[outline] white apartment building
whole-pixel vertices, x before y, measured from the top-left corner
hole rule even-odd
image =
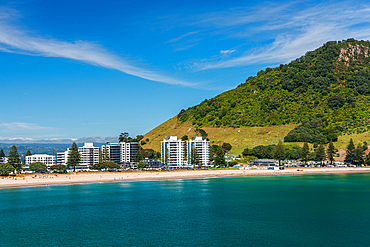
[[[35,155],[26,156],[25,159],[25,166],[29,166],[33,163],[38,162],[40,162],[48,166],[49,167],[53,165],[55,165],[55,156],[44,154],[33,154]]]
[[[78,150],[81,155],[80,165],[75,169],[86,169],[91,166],[97,163],[99,163],[100,152],[100,148],[99,147],[95,147],[94,148],[93,143],[84,143],[84,147],[79,147]],[[57,163],[60,164],[65,165],[68,161],[68,157],[70,148],[68,148],[67,151],[57,153]]]
[[[99,147],[95,147],[94,148],[93,143],[84,143],[84,145],[83,147],[79,147],[78,150],[81,155],[81,159],[80,164],[83,165],[87,166],[91,166],[95,164],[99,163],[100,152],[100,148]]]
[[[7,163],[8,159],[7,157],[0,157],[0,164],[2,164]]]
[[[165,138],[162,142],[161,140],[161,145],[162,163],[169,166],[171,168],[181,168],[188,167],[188,163],[184,158],[184,150],[186,143],[185,141],[179,140],[178,141],[177,136],[169,136],[167,140]]]
[[[209,157],[209,141],[200,137],[195,137],[191,140],[187,141],[188,157],[189,163],[191,160],[191,151],[194,147],[196,149],[199,159],[201,165],[204,166],[209,166],[210,162]],[[188,164],[191,165],[195,165],[193,164]]]
[[[57,155],[57,164],[60,165],[66,165],[66,164],[68,160],[69,147],[68,149],[67,147],[67,151],[63,152],[58,152]]]
[[[161,145],[162,163],[166,165],[168,164],[170,168],[184,168],[193,166],[195,164],[191,164],[191,156],[192,154],[191,149],[195,148],[199,158],[200,164],[203,166],[207,166],[210,164],[209,157],[209,141],[200,137],[195,137],[191,140],[186,141],[178,140],[176,136],[171,136],[166,140],[161,141]],[[186,158],[185,157],[185,153],[187,153]]]
[[[137,142],[121,142],[120,145],[120,163],[129,163],[133,162],[135,157],[137,153],[140,149],[140,144]]]

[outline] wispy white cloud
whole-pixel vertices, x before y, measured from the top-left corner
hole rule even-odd
[[[189,36],[194,35],[200,32],[201,31],[191,31],[193,32],[189,32],[180,36],[176,38],[171,39],[165,43],[171,43],[179,41]]]
[[[135,65],[133,61],[129,61],[109,51],[98,44],[93,42],[78,40],[74,42],[68,42],[55,39],[38,36],[11,23],[17,17],[17,12],[9,8],[2,7],[0,10],[0,50],[4,52],[16,53],[28,55],[50,57],[57,57],[70,59],[80,61],[89,64],[103,67],[120,71],[124,73],[152,81],[170,84],[188,86],[194,86],[194,84],[164,75],[156,71],[145,69]]]
[[[31,123],[13,122],[11,123],[0,123],[0,129],[7,130],[15,131],[30,130],[41,130],[54,129],[51,127],[47,127],[41,126]]]
[[[220,54],[230,54],[236,51],[235,49],[230,49],[228,50],[222,50],[221,49]]]
[[[203,14],[194,19],[193,25],[197,28],[208,26],[209,32],[213,39],[216,32],[220,39],[229,38],[239,42],[241,46],[245,40],[258,38],[257,48],[244,50],[238,48],[238,54],[226,53],[230,56],[225,57],[225,51],[211,57],[188,63],[187,66],[197,71],[212,69],[218,69],[259,64],[269,64],[274,65],[288,62],[305,54],[306,51],[315,49],[330,40],[340,40],[349,38],[362,39],[370,39],[370,5],[360,1],[342,1],[340,2],[328,2],[309,6],[299,2],[291,2],[281,5],[265,3],[253,9],[249,8],[235,8],[220,12]]]

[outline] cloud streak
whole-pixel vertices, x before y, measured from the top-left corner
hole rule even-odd
[[[50,57],[60,57],[83,62],[89,64],[119,71],[131,75],[152,81],[176,85],[190,86],[194,86],[194,84],[181,80],[164,75],[157,72],[141,68],[133,64],[133,62],[129,61],[110,52],[96,43],[85,41],[66,42],[51,38],[47,38],[34,35],[10,23],[17,17],[16,11],[8,8],[0,8],[0,50],[4,52],[28,55]]]
[[[41,126],[31,123],[13,122],[11,123],[0,123],[0,128],[13,131],[32,130],[36,130],[36,131],[40,130],[44,130],[53,129],[52,127],[45,127]]]
[[[305,54],[306,51],[315,49],[330,40],[340,40],[349,38],[362,39],[370,39],[370,6],[366,3],[347,1],[326,3],[301,8],[301,2],[293,2],[281,5],[271,4],[265,4],[255,9],[235,8],[220,12],[204,14],[192,19],[197,19],[192,23],[196,28],[207,26],[211,36],[217,32],[221,40],[225,37],[235,40],[239,39],[241,44],[247,40],[257,38],[263,45],[256,48],[242,51],[241,47],[238,48],[238,57],[236,54],[226,53],[230,56],[225,57],[223,52],[210,58],[204,59],[189,63],[188,66],[196,71],[246,66],[254,64],[268,64],[275,65],[281,63],[286,63]]]

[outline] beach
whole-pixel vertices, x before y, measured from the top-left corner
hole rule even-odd
[[[292,168],[278,171],[262,169],[248,170],[226,169],[185,170],[163,171],[136,171],[114,172],[83,172],[63,174],[20,174],[15,177],[1,177],[0,182],[0,188],[34,187],[35,186],[49,186],[75,184],[95,183],[118,182],[128,182],[141,181],[160,180],[183,179],[194,179],[211,178],[234,177],[263,176],[297,175],[312,174],[356,173],[365,173],[370,172],[370,168],[366,168]]]

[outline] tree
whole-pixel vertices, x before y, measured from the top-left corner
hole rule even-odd
[[[183,141],[187,141],[188,140],[188,136],[186,135],[185,135],[181,137],[182,142]]]
[[[146,163],[142,161],[138,163],[138,169],[141,169],[146,168]]]
[[[155,150],[151,149],[142,149],[141,152],[144,158],[147,158],[152,159],[156,158],[156,154]]]
[[[365,140],[363,143],[363,149],[365,152],[368,148],[368,144]]]
[[[310,152],[309,147],[307,142],[305,142],[302,149],[301,155],[303,162],[304,160],[305,165],[309,159],[308,160]]]
[[[27,156],[31,156],[32,154],[29,149],[28,149],[25,155],[25,158]],[[25,159],[23,159],[22,164],[23,166],[25,163]]]
[[[69,149],[67,165],[73,168],[75,172],[75,167],[79,165],[81,159],[81,155],[78,150],[77,144],[74,141],[73,143],[70,149]]]
[[[226,164],[225,157],[225,155],[224,151],[221,147],[217,146],[217,149],[216,147],[214,158],[213,157],[216,166],[221,166]]]
[[[90,167],[93,170],[104,170],[102,169],[109,170],[115,170],[120,168],[120,166],[116,163],[112,161],[109,161],[105,162],[100,162]]]
[[[144,136],[142,135],[137,135],[135,139],[133,140],[136,142],[140,142],[143,138],[144,140]]]
[[[105,163],[103,162],[107,162],[111,160],[110,158],[110,154],[108,149],[107,144],[105,144],[100,152],[100,162]]]
[[[50,170],[54,172],[61,173],[66,173],[66,167],[65,165],[61,165],[57,164],[58,165],[54,165],[50,167]]]
[[[222,145],[222,149],[224,149],[225,153],[227,153],[232,149],[232,145],[229,143],[223,143]]]
[[[138,162],[144,159],[142,153],[141,155],[140,149],[136,154],[134,158],[134,161],[137,162]]]
[[[16,146],[14,145],[13,145],[10,150],[8,156],[8,161],[9,165],[13,166],[16,171],[17,169],[17,171],[22,169],[21,159]]]
[[[45,173],[47,170],[47,166],[41,162],[35,162],[30,165],[30,170],[36,172],[41,173]]]
[[[5,153],[4,152],[2,148],[0,151],[0,157],[6,157]]]
[[[191,150],[190,157],[190,163],[195,166],[195,165],[199,167],[200,161],[199,162],[199,157],[197,149],[194,146]]]
[[[0,164],[0,175],[7,176],[12,172],[14,171],[14,167],[11,165],[7,163],[3,163],[5,164]]]
[[[170,161],[170,157],[169,150],[167,147],[165,151],[164,162],[166,166],[168,171],[169,167],[168,162]]]
[[[274,152],[274,159],[278,160],[279,162],[279,167],[281,164],[281,160],[284,160],[286,156],[286,152],[284,147],[281,141],[279,141],[278,145],[276,145]]]
[[[354,144],[352,138],[351,138],[346,150],[345,162],[351,163],[354,162],[356,157],[355,156],[355,149],[356,149]]]
[[[127,142],[129,137],[129,133],[128,132],[124,132],[120,134],[118,140],[119,138],[119,142]]]
[[[32,154],[30,150],[28,149],[25,155],[25,158],[27,156],[31,156]]]
[[[188,161],[188,153],[187,144],[185,141],[183,146],[184,152],[184,161]]]
[[[326,156],[325,151],[325,149],[323,145],[324,144],[320,144],[316,150],[315,153],[315,161],[321,161],[325,160]]]
[[[365,157],[365,162],[367,166],[370,165],[370,151]]]
[[[337,152],[334,145],[332,141],[330,141],[326,152],[327,157],[330,161],[331,166],[334,161],[334,157],[337,153]]]
[[[195,132],[196,132],[197,135],[201,135],[203,139],[205,139],[209,136],[208,135],[204,130],[200,128],[196,128]]]
[[[356,148],[355,151],[355,160],[354,160],[356,164],[360,164],[364,163],[364,159],[363,158],[365,153],[363,149],[363,146],[359,143]]]

